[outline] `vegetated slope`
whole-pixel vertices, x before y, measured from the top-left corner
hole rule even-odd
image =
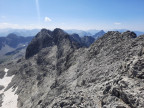
[[[16,64],[17,67],[10,67],[10,64],[6,66],[12,70],[15,75],[7,89],[12,87],[17,88],[18,100],[18,108],[70,108],[74,107],[93,108],[143,108],[144,106],[143,99],[144,101],[144,74],[143,70],[144,58],[144,35],[137,37],[135,33],[128,31],[123,33],[115,32],[108,32],[102,37],[97,40],[88,48],[84,48],[76,42],[71,40],[69,35],[64,32],[60,29],[55,29],[54,31],[42,30],[32,41],[27,48],[26,53],[26,59],[20,59]]]

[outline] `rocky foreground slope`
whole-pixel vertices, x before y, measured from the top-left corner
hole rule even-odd
[[[6,76],[10,76],[14,75],[11,82],[5,90],[13,89],[18,97],[17,102],[17,107],[20,108],[143,108],[144,106],[144,35],[137,37],[135,33],[128,31],[123,33],[115,32],[108,32],[102,37],[97,40],[88,48],[83,48],[78,42],[70,40],[70,36],[60,29],[56,29],[53,31],[51,31],[44,29],[36,35],[36,36],[32,41],[27,48],[25,57],[15,62],[1,65],[1,72],[6,68],[10,69],[9,70]],[[2,103],[4,93],[0,95],[0,105],[4,108]],[[1,75],[2,79],[4,76],[4,71]]]

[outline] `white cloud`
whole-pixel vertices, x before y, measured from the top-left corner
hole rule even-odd
[[[0,28],[8,28],[13,27],[14,28],[18,28],[20,26],[18,24],[14,24],[5,22],[1,23],[0,24]]]
[[[119,22],[115,22],[114,25],[121,25],[121,23]]]
[[[38,25],[33,24],[25,25],[21,25],[12,23],[2,22],[4,23],[0,23],[0,29],[8,28],[19,29],[41,29],[42,27]]]
[[[49,17],[45,17],[44,20],[45,22],[49,22],[52,21]]]

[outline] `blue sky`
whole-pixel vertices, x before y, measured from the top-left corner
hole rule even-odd
[[[107,30],[114,29],[126,29],[144,31],[144,0],[0,0],[0,28],[24,28],[28,29],[37,28],[44,28],[53,29],[57,27],[64,29],[82,29],[80,30],[96,29],[100,30],[101,29]]]

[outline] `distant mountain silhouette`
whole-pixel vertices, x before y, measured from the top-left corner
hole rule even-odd
[[[89,36],[93,35],[89,32],[81,30],[71,29],[73,30],[65,30],[68,34],[72,34],[76,33],[77,34],[81,37],[85,36]]]
[[[24,29],[0,29],[0,37],[4,37],[11,33],[13,33],[19,36],[24,36],[25,37],[30,36],[34,36],[41,30],[39,29],[34,29],[30,30]]]
[[[0,37],[0,62],[4,61],[8,59],[12,59],[10,58],[15,55],[15,59],[16,57],[22,55],[20,56],[24,56],[26,47],[27,47],[28,43],[32,40],[33,36],[27,37],[17,36],[17,35],[13,33],[9,33],[11,34],[7,35],[7,37]],[[17,56],[16,55],[17,53]]]
[[[89,47],[95,40],[96,39],[91,36],[87,36],[81,37],[77,34],[73,34],[71,35],[70,36],[71,40],[72,40],[79,43],[81,46]]]
[[[2,48],[3,47],[6,45],[8,45],[8,46],[13,48],[17,48],[19,44],[25,44],[29,42],[30,42],[33,37],[32,36],[28,37],[17,36],[16,34],[12,33],[10,34],[6,37],[0,37],[0,51]]]
[[[97,39],[105,34],[106,33],[102,30],[100,31],[94,35],[92,36],[96,39]]]

